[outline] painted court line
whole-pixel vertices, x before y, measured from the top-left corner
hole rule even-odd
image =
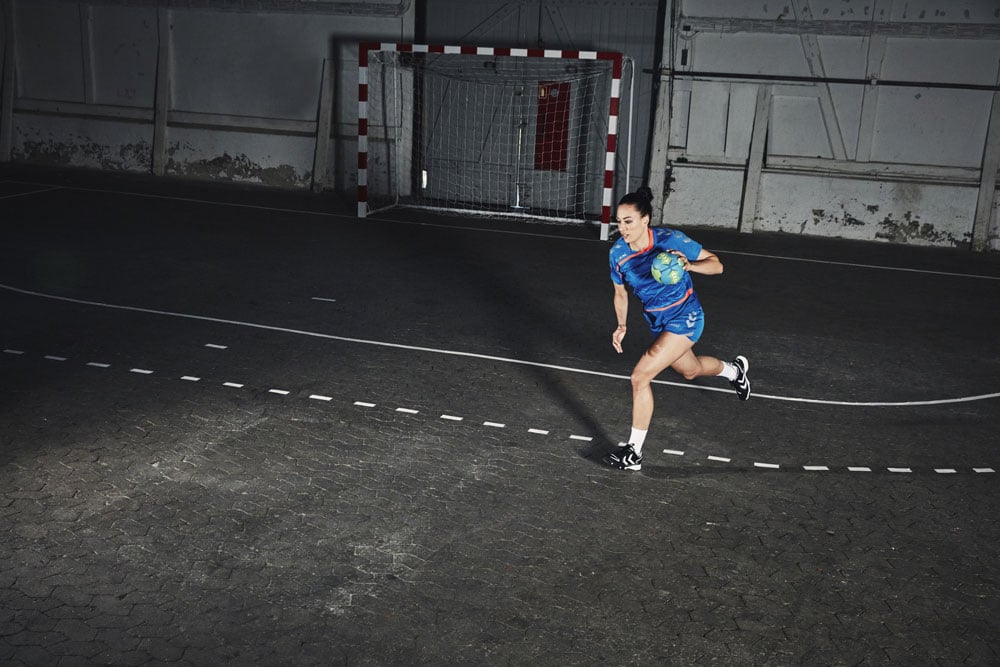
[[[824,465],[801,465],[802,470],[812,472],[831,471],[831,467]],[[886,467],[888,473],[901,474],[913,473],[913,467]],[[782,468],[779,464],[760,462],[753,462],[752,467],[775,470]],[[933,472],[940,474],[959,474],[959,468],[932,468]],[[866,466],[847,466],[849,472],[872,472],[873,468]],[[995,469],[991,467],[976,467],[971,470],[979,474],[988,474],[995,473]],[[685,456],[686,452],[682,450],[662,449],[664,454],[676,456]],[[486,421],[481,425],[493,428],[507,428],[505,423]],[[312,394],[308,398],[328,402],[334,400],[331,396]],[[732,458],[709,455],[707,460],[730,463]],[[440,414],[441,420],[462,421],[463,417],[447,414]],[[154,374],[153,370],[134,367],[129,372],[140,374]],[[419,414],[419,410],[409,408],[397,407],[396,412],[411,414]],[[591,442],[593,437],[573,434],[569,436],[570,439]],[[548,435],[551,431],[529,427],[529,434]],[[98,362],[87,362],[88,367],[109,368],[110,364]],[[185,375],[179,378],[185,381],[195,382],[200,381],[200,377]],[[223,386],[238,388],[244,388],[244,384],[224,381]],[[290,391],[272,388],[268,392],[287,396]],[[375,403],[355,401],[354,405],[366,407],[376,407]],[[23,354],[25,352],[8,348],[3,351],[12,354]],[[47,355],[43,358],[63,361],[67,358]]]
[[[26,181],[9,180],[5,182],[44,188],[40,190],[5,196],[10,197],[26,196],[61,189],[72,191],[88,192],[196,203],[212,206],[244,208],[256,210],[281,212],[305,215],[353,220],[356,216],[324,211],[298,209],[232,202],[215,201],[196,198],[98,188],[90,188],[79,186],[52,186],[48,184]],[[717,248],[716,252],[721,253],[791,261],[849,266],[882,270],[897,271],[991,280],[1000,280],[1000,276],[954,273],[929,270],[845,262],[755,253]],[[554,238],[574,242],[581,241],[606,244],[608,242],[590,238],[556,237],[548,234],[481,227],[458,226],[403,220],[383,221],[376,217],[371,217],[373,221],[412,226],[440,228],[456,231],[466,231],[529,237],[542,237],[550,240]],[[611,226],[617,229],[617,224]]]
[[[46,355],[43,357],[47,360],[56,361],[66,361],[67,359],[68,358],[64,357],[53,355]]]
[[[208,343],[204,347],[215,349],[223,350],[228,349],[227,346],[223,345]]]
[[[0,196],[0,199],[10,199],[12,198],[29,196],[61,189],[60,187],[54,186],[43,189],[27,192],[8,195]]]
[[[304,330],[190,314],[119,305],[52,295],[1,284],[0,288],[26,295],[89,306],[224,324],[343,342],[485,360],[630,381],[630,376],[498,356],[349,337]],[[890,401],[866,402],[830,400],[763,394],[754,394],[755,398],[790,402],[857,407],[904,407],[951,404],[1000,398],[1000,392],[945,399],[894,402]],[[727,389],[654,379],[654,383],[688,389],[733,393],[733,389]]]

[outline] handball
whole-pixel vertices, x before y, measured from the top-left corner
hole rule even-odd
[[[662,284],[669,285],[674,285],[681,281],[684,275],[685,269],[682,261],[677,255],[667,252],[661,252],[654,259],[651,266],[651,274],[656,281]]]

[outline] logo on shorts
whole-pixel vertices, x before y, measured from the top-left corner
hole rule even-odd
[[[696,312],[688,313],[686,320],[686,326],[689,328],[694,328],[697,324],[698,316]]]

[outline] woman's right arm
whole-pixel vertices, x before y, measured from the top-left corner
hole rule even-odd
[[[621,343],[626,333],[627,329],[626,325],[628,308],[628,296],[627,291],[624,285],[614,284],[614,292],[613,303],[618,325],[612,335],[612,344],[615,350],[619,353],[623,352]]]

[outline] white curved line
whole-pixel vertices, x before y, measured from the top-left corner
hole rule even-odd
[[[717,252],[729,255],[739,255],[781,260],[833,265],[860,268],[917,273],[933,275],[991,280],[1000,280],[1000,276],[994,276],[979,274],[970,274],[923,269],[868,264],[839,261],[785,256],[730,250],[724,250],[720,248]]]
[[[410,345],[341,336],[291,328],[205,316],[99,302],[48,294],[0,284],[0,288],[25,295],[90,306],[239,326],[351,343],[472,358],[616,379],[629,380],[631,376],[483,354]],[[968,402],[1000,398],[1000,392],[948,399],[895,402],[869,402],[841,401],[783,396],[755,393],[752,397],[780,401],[855,407],[899,407],[937,405]],[[653,383],[689,389],[732,393],[732,390],[655,379]]]

